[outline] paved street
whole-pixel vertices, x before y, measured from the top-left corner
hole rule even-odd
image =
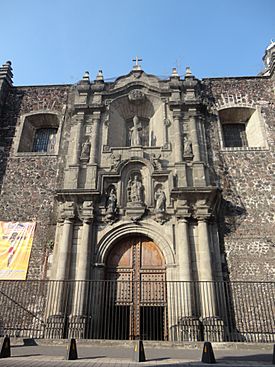
[[[12,344],[12,358],[0,359],[0,366],[7,367],[50,367],[77,366],[84,367],[93,366],[100,367],[108,366],[125,367],[129,366],[133,367],[142,365],[147,366],[202,366],[201,360],[202,348],[202,344],[194,344],[184,348],[176,346],[164,347],[145,343],[145,348],[146,362],[138,363],[132,361],[133,347],[124,343],[111,345],[99,343],[97,344],[86,344],[78,343],[77,347],[79,359],[75,361],[65,361],[66,349],[66,345],[57,345],[53,343],[50,345],[41,344],[34,346],[28,346],[21,343],[16,345]],[[217,362],[221,366],[260,366],[271,365],[273,345],[246,345],[236,348],[236,345],[227,346],[226,344],[218,345],[212,344]]]

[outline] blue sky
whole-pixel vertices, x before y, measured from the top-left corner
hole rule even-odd
[[[271,39],[275,37],[275,0],[115,0],[1,0],[0,41],[0,64],[10,59],[14,68],[14,85],[30,85],[76,83],[87,69],[92,80],[101,68],[106,79],[126,74],[132,69],[132,59],[137,55],[143,59],[142,66],[144,71],[161,76],[170,75],[172,68],[177,66],[182,75],[186,66],[190,66],[193,73],[199,78],[208,77],[257,75],[262,68],[262,56]]]

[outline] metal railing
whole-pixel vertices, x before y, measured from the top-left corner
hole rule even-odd
[[[0,281],[0,333],[18,337],[41,338],[64,338],[71,337],[93,339],[106,339],[129,340],[133,339],[154,340],[167,340],[179,342],[194,341],[275,342],[275,283],[269,282],[181,282],[119,281],[108,280],[100,281]]]

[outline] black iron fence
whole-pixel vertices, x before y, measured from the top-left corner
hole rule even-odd
[[[139,281],[107,281],[0,281],[0,334],[20,337],[37,338],[64,338],[71,337],[93,339],[115,339],[126,340],[130,339],[184,341],[204,341],[275,342],[275,283],[269,282],[161,282]]]

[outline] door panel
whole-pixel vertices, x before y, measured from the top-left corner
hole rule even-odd
[[[166,327],[164,323],[166,312],[165,264],[163,256],[156,244],[146,237],[140,237],[134,236],[122,240],[118,243],[114,245],[107,259],[107,279],[117,281],[115,289],[113,302],[115,307],[129,305],[129,312],[124,315],[128,318],[129,332],[129,339],[143,338],[160,340],[164,338],[164,331]],[[159,331],[154,332],[145,328],[147,324]]]

